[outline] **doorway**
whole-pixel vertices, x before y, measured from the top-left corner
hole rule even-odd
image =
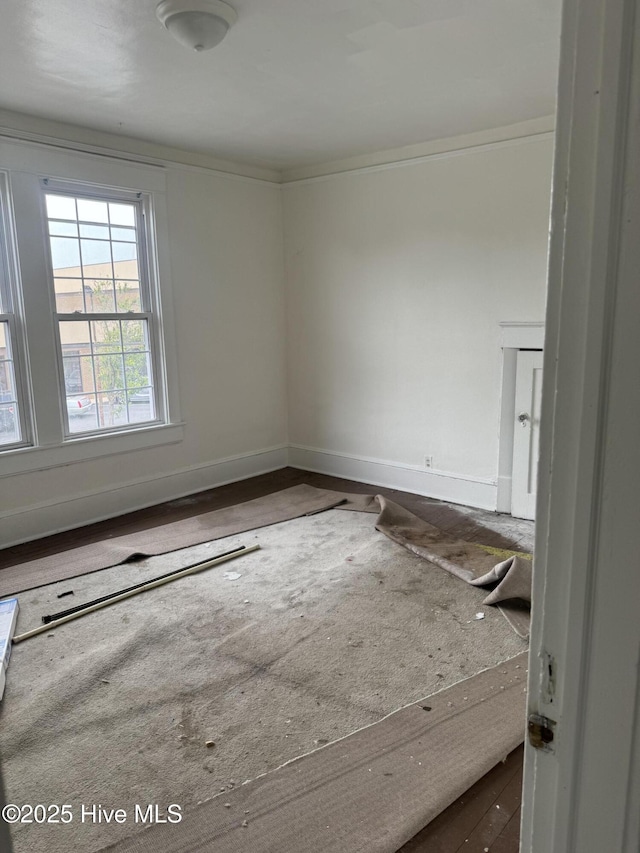
[[[540,417],[542,390],[542,370],[543,354],[542,350],[518,350],[516,360],[516,372],[512,480],[511,513],[513,517],[533,520],[535,516],[539,451]]]
[[[544,341],[544,324],[540,322],[502,322],[501,326],[502,348],[502,386],[499,436],[499,454],[497,496],[497,511],[521,518],[534,520],[535,515],[536,478],[539,440],[541,388],[542,384],[542,361]]]

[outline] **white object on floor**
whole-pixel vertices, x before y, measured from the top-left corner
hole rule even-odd
[[[0,601],[0,699],[2,698],[4,691],[6,679],[6,672],[11,654],[12,644],[12,640],[15,630],[19,608],[18,598],[16,598]]]
[[[236,580],[240,578],[241,574],[236,572],[230,571],[223,573],[223,575],[224,579],[229,580]]]

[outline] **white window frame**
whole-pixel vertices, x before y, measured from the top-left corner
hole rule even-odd
[[[46,145],[0,140],[0,171],[7,173],[7,193],[15,241],[16,259],[22,285],[20,296],[23,313],[25,349],[23,380],[29,444],[0,451],[0,477],[57,467],[81,461],[180,442],[184,437],[184,425],[180,418],[177,364],[169,255],[169,237],[166,204],[166,176],[163,168],[83,153],[63,151]],[[164,421],[147,422],[115,430],[66,434],[66,400],[62,391],[55,305],[43,184],[45,178],[51,186],[65,185],[80,194],[112,192],[120,197],[128,193],[139,194],[145,211],[147,243],[145,254],[153,298],[157,340],[154,369],[154,380],[158,389],[157,412],[164,416]]]
[[[151,198],[149,193],[123,191],[108,187],[91,187],[73,182],[54,181],[44,177],[41,182],[43,197],[49,194],[84,198],[99,201],[114,201],[135,205],[139,277],[141,302],[141,311],[130,315],[124,312],[100,313],[63,314],[56,311],[56,335],[61,414],[65,441],[75,441],[91,435],[96,436],[142,428],[146,426],[161,425],[166,422],[165,379],[159,354],[161,331],[158,320],[158,284],[148,251]],[[85,321],[108,320],[144,320],[147,324],[151,365],[154,411],[155,417],[149,421],[124,425],[117,425],[79,432],[71,432],[66,402],[66,394],[63,356],[60,332],[60,322],[77,321],[81,319]],[[47,247],[49,285],[53,290],[54,274],[49,241]],[[55,292],[52,296],[55,304]]]

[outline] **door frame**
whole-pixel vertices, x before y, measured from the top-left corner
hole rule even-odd
[[[500,325],[502,356],[502,379],[499,430],[499,448],[496,508],[498,512],[511,514],[512,479],[513,467],[513,448],[515,421],[514,415],[515,409],[517,353],[521,349],[531,349],[542,350],[544,346],[545,325],[543,321],[502,321]]]
[[[637,853],[640,843],[640,645],[638,543],[640,444],[636,428],[640,420],[640,385],[636,379],[640,355],[638,270],[640,261],[640,0],[564,0],[552,211],[531,640],[528,710],[555,721],[553,741],[544,751],[526,745],[521,853],[600,853],[604,850]]]

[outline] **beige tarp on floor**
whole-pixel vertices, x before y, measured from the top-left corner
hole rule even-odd
[[[475,544],[455,539],[397,504],[381,496],[351,495],[300,484],[254,500],[125,536],[117,537],[4,569],[0,573],[0,597],[127,562],[133,559],[161,554],[336,507],[378,513],[376,527],[395,541],[432,563],[473,585],[494,587],[484,603],[492,605],[498,604],[518,634],[528,636],[531,577],[531,562],[516,555],[497,563],[494,557]]]

